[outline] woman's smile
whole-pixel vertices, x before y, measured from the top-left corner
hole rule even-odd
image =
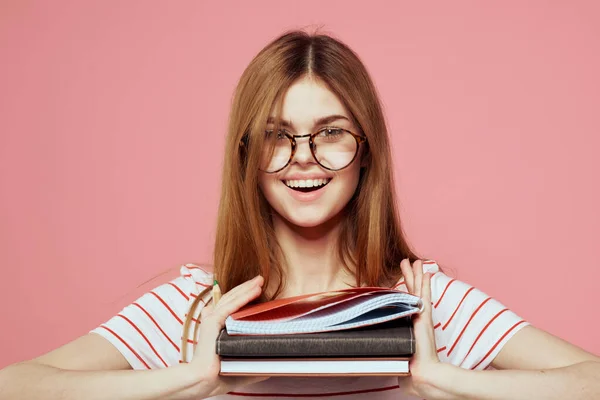
[[[330,178],[326,179],[306,180],[287,180],[282,182],[286,187],[290,195],[297,201],[306,202],[314,201],[321,197],[326,190],[328,185],[331,180]]]

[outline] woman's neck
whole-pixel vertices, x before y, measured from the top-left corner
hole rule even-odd
[[[354,276],[344,269],[338,255],[338,241],[343,215],[338,215],[320,226],[307,228],[293,225],[279,216],[273,215],[273,224],[276,237],[285,257],[285,261],[283,266],[286,277],[286,284],[278,298],[289,297],[309,293],[321,292],[349,287],[354,284]]]

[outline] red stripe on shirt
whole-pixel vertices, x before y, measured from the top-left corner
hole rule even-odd
[[[462,304],[465,299],[472,290],[474,290],[474,287],[471,287],[463,296],[461,300],[446,323],[442,328],[442,330],[445,330],[454,317],[456,313]]]
[[[490,300],[491,300],[491,297],[489,297],[483,301],[472,314],[461,331],[453,344],[448,352],[448,356],[450,355],[462,336],[466,330],[466,329],[471,321],[481,308]]]
[[[164,360],[159,354],[156,350],[155,348],[145,334],[141,331],[137,325],[128,318],[125,316],[121,314],[117,314],[117,317],[119,317],[123,319],[129,323],[142,337],[146,342],[156,356],[158,357],[165,367],[168,367],[167,363]]]
[[[147,369],[151,369],[147,363],[142,359],[138,353],[134,351],[132,347],[123,339],[115,332],[106,326],[104,325],[100,325],[100,328],[102,328],[106,330],[112,334],[113,335],[127,347],[135,356]]]
[[[466,359],[480,338],[486,330],[493,322],[496,318],[497,318],[503,313],[509,310],[508,309],[507,307],[496,314],[484,327],[478,335],[471,346],[469,350],[459,365],[463,365],[462,364]]]
[[[167,309],[179,323],[183,325],[183,322],[170,307],[160,296],[153,291],[149,292],[156,297]]]
[[[172,282],[168,282],[168,284],[172,286],[187,300],[189,300],[189,297],[176,285]]]
[[[239,396],[258,397],[308,397],[331,396],[338,396],[356,394],[376,392],[398,389],[400,385],[394,385],[386,387],[370,389],[340,392],[318,393],[302,393],[298,394],[288,393],[258,393],[236,392],[229,392],[226,394]]]
[[[434,303],[434,308],[437,308],[447,291],[451,284],[456,281],[456,279],[452,279],[446,286],[440,297],[436,303],[435,305]]]
[[[474,369],[482,363],[494,350],[507,335],[515,328],[519,325],[525,322],[525,320],[521,320],[513,325],[511,328],[506,331],[503,335],[486,354],[478,364],[477,364],[473,367],[470,369]]]
[[[180,348],[175,344],[154,318],[140,305],[134,301],[133,305],[138,307],[141,311],[143,311],[159,330],[164,336],[174,347],[177,351],[178,352],[180,352]]]
[[[438,353],[445,350],[446,348],[446,346],[444,346],[442,347],[438,349],[437,348],[437,353]]]
[[[205,287],[212,287],[212,285],[196,281],[195,282],[196,284]],[[188,278],[190,278],[193,276],[190,274],[185,274],[181,276]]]
[[[202,268],[197,266],[186,265],[184,266],[188,269],[197,269],[202,271],[209,275],[213,273],[211,273]]]

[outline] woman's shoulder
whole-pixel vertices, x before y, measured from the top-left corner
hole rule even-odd
[[[426,260],[422,260],[423,266],[423,272],[426,273],[428,272],[433,274],[437,273],[442,271],[441,270],[439,266],[435,260],[428,259]]]
[[[200,291],[213,286],[214,279],[214,275],[213,271],[212,266],[208,265],[192,263],[187,263],[182,265],[181,266],[179,271],[180,273],[180,278],[183,279],[197,287]]]
[[[193,263],[188,263],[179,266],[179,275],[161,284],[146,292],[111,318],[91,331],[104,337],[120,351],[134,369],[141,369],[162,368],[177,364],[182,358],[180,343],[182,339],[184,325],[191,307],[198,297],[203,296],[198,302],[193,318],[198,319],[199,313],[212,294],[208,288],[212,288],[213,276],[212,267]]]

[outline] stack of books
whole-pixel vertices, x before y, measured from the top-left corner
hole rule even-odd
[[[412,328],[411,315],[422,311],[423,304],[420,298],[409,293],[391,289],[372,287],[361,287],[297,296],[244,307],[226,319],[226,323],[217,340],[217,353],[221,358],[221,375],[238,376],[340,376],[358,375],[393,376],[409,375],[409,359],[414,354],[415,343]]]

